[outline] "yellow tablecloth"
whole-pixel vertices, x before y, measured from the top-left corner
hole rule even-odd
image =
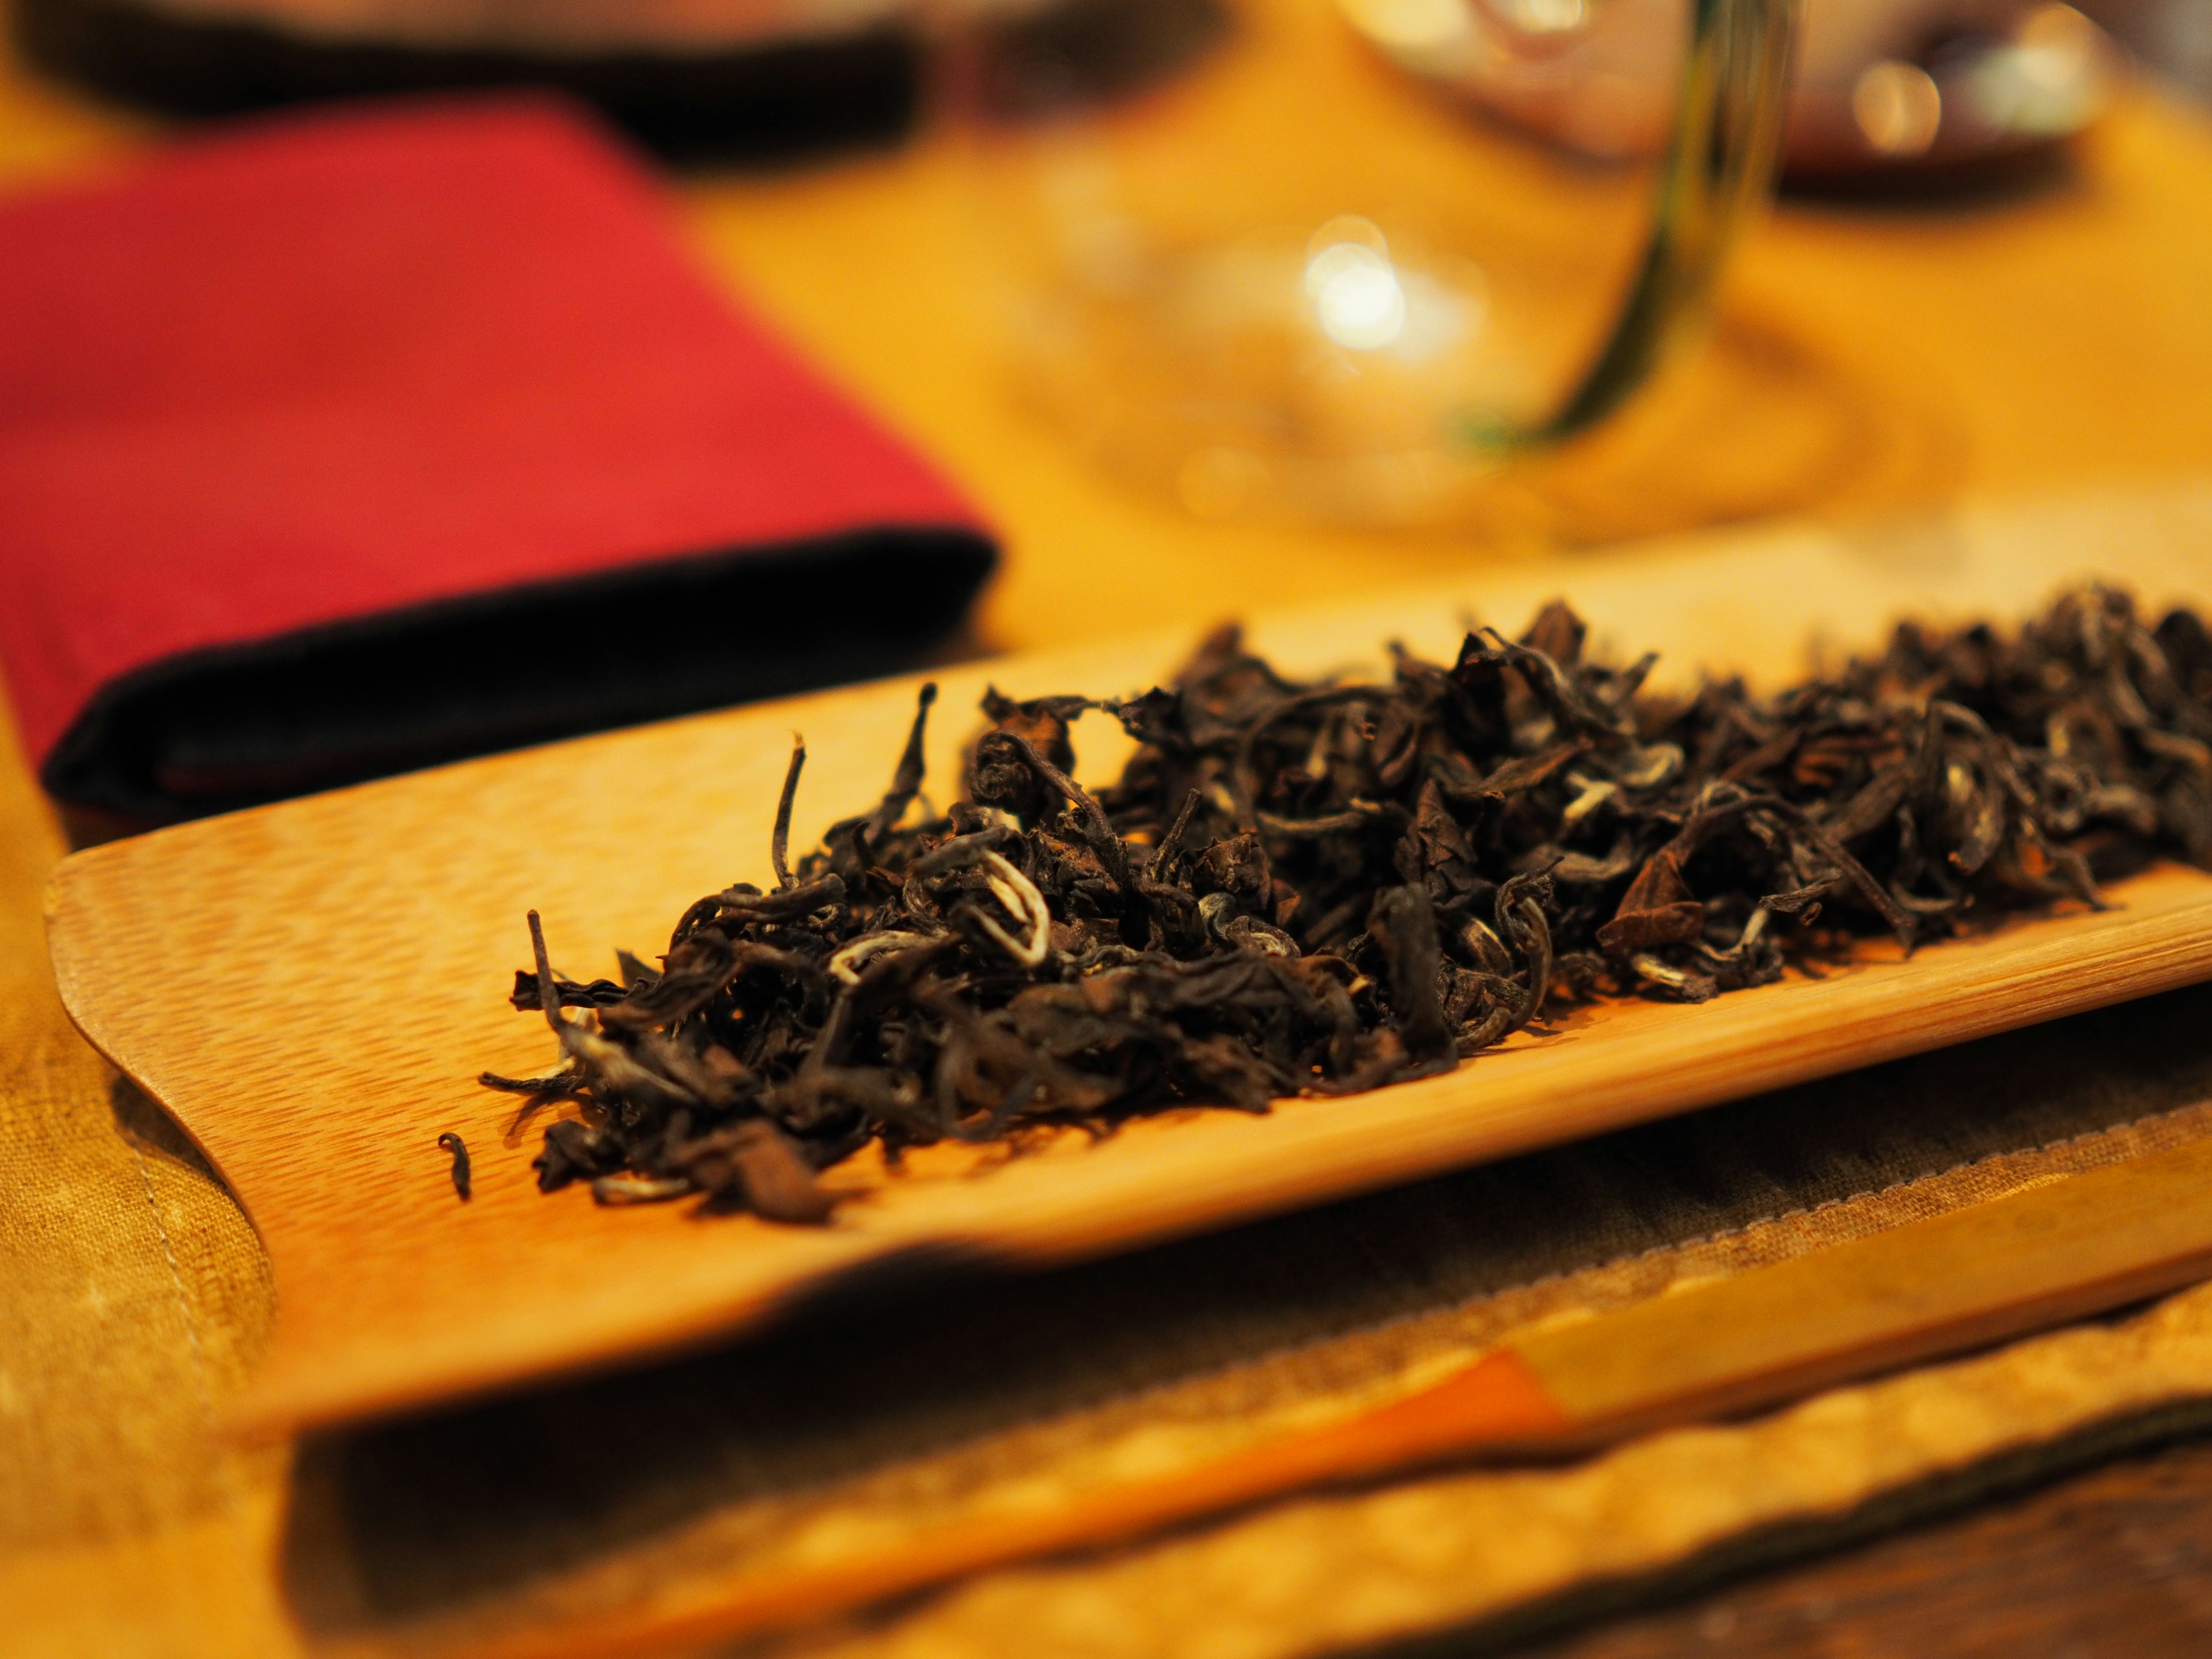
[[[1713,349],[1553,476],[1488,544],[1466,533],[1366,534],[1206,524],[1101,479],[1005,398],[965,294],[963,211],[957,159],[934,146],[767,179],[689,178],[677,185],[704,254],[840,378],[962,479],[1006,532],[1008,562],[981,607],[977,643],[1006,648],[1309,600],[1496,557],[1561,557],[1556,545],[1768,514],[1876,516],[1960,499],[2160,483],[2212,469],[2212,121],[2139,89],[2090,138],[2069,180],[2008,198],[1942,210],[1787,205],[1753,234],[1729,280]],[[21,1653],[255,1655],[295,1651],[272,1567],[283,1456],[218,1450],[208,1436],[209,1405],[249,1366],[269,1316],[265,1277],[244,1220],[160,1117],[131,1098],[66,1025],[44,964],[37,892],[63,842],[10,740],[0,737],[0,1645]],[[99,166],[152,137],[145,125],[41,86],[0,64],[0,189]]]

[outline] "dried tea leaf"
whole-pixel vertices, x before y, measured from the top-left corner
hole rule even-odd
[[[621,984],[556,975],[532,915],[533,965],[516,975],[512,1000],[549,1021],[563,1063],[544,1077],[484,1084],[581,1108],[548,1128],[536,1168],[546,1190],[582,1180],[606,1203],[653,1202],[690,1194],[782,1221],[821,1223],[833,1208],[815,1173],[865,1146],[997,1139],[1037,1123],[1105,1127],[1130,1114],[1188,1102],[1259,1109],[1285,1093],[1346,1094],[1443,1069],[1526,1028],[1554,1000],[1644,994],[1692,1003],[1780,977],[1788,963],[1884,928],[1910,945],[1982,915],[2097,896],[2094,872],[2126,872],[2158,855],[2212,860],[2212,633],[2188,611],[2147,625],[2124,594],[2084,588],[2017,632],[1900,626],[1881,654],[1764,697],[1730,680],[1681,697],[1643,691],[1653,658],[1617,667],[1587,656],[1587,629],[1564,604],[1547,605],[1517,641],[1478,630],[1449,667],[1397,652],[1389,684],[1291,682],[1250,653],[1233,627],[1207,638],[1171,684],[1121,702],[987,693],[963,801],[915,823],[933,689],[926,687],[884,796],[793,862],[787,836],[805,749],[795,744],[769,848],[775,890],[734,884],[686,910],[657,969],[623,952]],[[1138,746],[1114,785],[1093,791],[1076,781],[1070,724],[1095,708],[1119,721]]]

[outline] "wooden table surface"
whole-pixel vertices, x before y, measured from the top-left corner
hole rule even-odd
[[[1756,1656],[1763,1659],[2158,1659],[2212,1653],[2212,1441],[2198,1439],[2103,1465],[1926,1526],[1888,1534],[1836,1554],[1722,1583],[1681,1601],[1516,1649],[1520,1659],[1688,1659],[1699,1655]]]
[[[1211,619],[1253,605],[1322,601],[1375,580],[1414,580],[1488,560],[1553,559],[1570,584],[1572,544],[1771,514],[1912,521],[1911,537],[1939,534],[1942,510],[1959,501],[2157,487],[2212,471],[2212,120],[2139,88],[2094,133],[2065,176],[2002,198],[1936,208],[1787,204],[1751,237],[1729,281],[1712,349],[1476,534],[1321,532],[1202,522],[1103,479],[1007,399],[968,305],[960,162],[934,144],[769,177],[689,176],[675,185],[702,254],[842,380],[960,477],[1006,532],[1007,565],[983,602],[975,645],[1012,648]],[[194,1323],[195,1308],[251,1306],[256,1267],[244,1224],[188,1181],[161,1123],[143,1121],[62,1020],[39,947],[36,894],[62,839],[11,745],[0,741],[0,1033],[15,1063],[0,1080],[0,1124],[12,1138],[0,1205],[11,1284],[58,1286],[33,1328],[0,1295],[0,1466],[25,1474],[0,1483],[0,1598],[30,1652],[272,1654],[295,1652],[270,1568],[282,1460],[216,1450],[206,1438],[206,1395],[251,1363],[253,1332]],[[2185,1444],[1862,1547],[1559,1639],[1541,1652],[1576,1659],[1701,1652],[1817,1655],[2212,1653],[2212,1448]],[[0,190],[99,166],[157,137],[150,126],[0,65]],[[97,1220],[137,1193],[138,1229]]]

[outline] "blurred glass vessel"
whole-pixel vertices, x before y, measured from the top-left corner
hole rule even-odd
[[[1996,167],[2049,147],[2087,125],[2105,107],[2116,58],[2109,39],[2087,16],[2057,0],[1804,0],[1784,141],[1784,173],[1795,183],[1875,187]],[[1391,61],[1486,111],[1574,152],[1613,160],[1656,155],[1668,141],[1671,112],[1641,70],[1680,28],[1678,0],[1340,0],[1347,20]]]
[[[1786,137],[1787,167],[1793,181],[1844,185],[1991,170],[2042,152],[2090,124],[2107,104],[2117,56],[2106,35],[2083,14],[2056,0],[1808,0]]]
[[[1252,513],[1358,524],[1447,520],[1468,505],[1501,460],[1583,428],[1626,398],[1698,321],[1731,233],[1768,183],[1788,58],[1790,0],[1365,0],[1359,31],[1328,0],[1151,0],[1158,52],[1123,49],[1103,75],[1066,10],[988,0],[952,15],[945,101],[973,142],[992,252],[977,277],[1004,317],[1023,387],[1103,462],[1212,517]],[[1391,71],[1360,37],[1380,30],[1403,42],[1462,28],[1538,73],[1591,14],[1632,8],[1641,44],[1618,68],[1608,120],[1632,121],[1648,140],[1594,158],[1480,115]],[[1178,56],[1195,60],[1170,77],[1144,72]]]

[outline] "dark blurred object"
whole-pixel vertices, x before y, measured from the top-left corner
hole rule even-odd
[[[903,139],[918,119],[926,73],[925,21],[938,3],[994,15],[1008,49],[1047,48],[1105,94],[1125,89],[1176,66],[1218,33],[1222,14],[1216,0],[544,0],[521,7],[482,0],[14,0],[15,27],[27,56],[44,69],[120,99],[173,114],[193,117],[364,94],[523,84],[549,87],[589,100],[654,150],[678,161],[775,161]]]
[[[2212,99],[2212,0],[2082,0],[2081,9],[2157,72],[2201,97]]]
[[[369,3],[344,8],[315,0],[13,0],[15,29],[24,53],[38,66],[119,99],[174,115],[208,115],[362,94],[523,84],[547,86],[586,99],[659,152],[688,159],[781,160],[830,149],[893,142],[910,131],[920,103],[921,52],[899,0],[868,6],[731,4],[726,28],[653,29],[648,7],[552,5],[533,9],[454,5],[441,23],[436,5]]]
[[[2034,163],[2095,118],[2106,104],[2118,54],[2106,34],[2079,11],[2053,0],[1806,0],[1800,25],[1794,87],[1783,149],[1785,182],[1821,188],[1866,188],[1988,176]],[[1632,70],[1684,27],[1678,0],[1339,0],[1346,16],[1393,60],[1553,143],[1600,160],[1627,160],[1656,154],[1674,116]]]
[[[13,198],[0,217],[0,656],[27,749],[58,800],[124,823],[198,815],[495,750],[908,667],[957,627],[994,559],[991,540],[957,491],[720,292],[684,250],[654,183],[590,122],[545,98],[507,96],[266,118],[82,185]]]
[[[2047,0],[1808,0],[1786,142],[1788,182],[1817,187],[1996,178],[2047,156],[2057,144],[2087,127],[2106,108],[2119,62],[2111,40],[2081,11]]]
[[[1132,94],[1187,66],[1229,33],[1233,21],[1221,0],[954,0],[946,11],[965,26],[956,33],[967,49],[953,55],[965,60],[955,72],[981,77],[973,89],[986,115],[1012,122],[1062,115],[1071,106],[1106,101]]]

